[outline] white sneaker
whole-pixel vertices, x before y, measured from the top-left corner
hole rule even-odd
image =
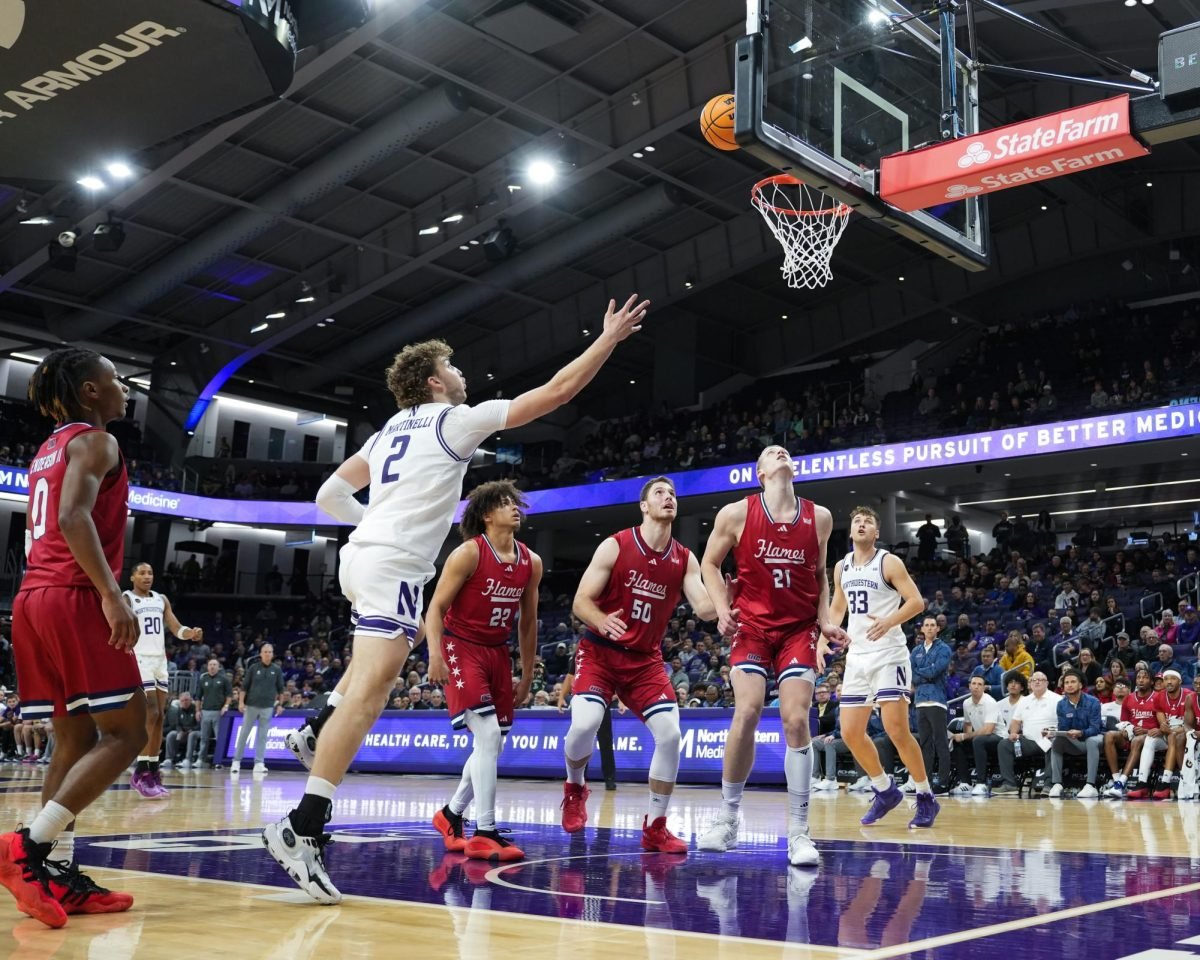
[[[285,737],[285,744],[305,769],[311,770],[315,758],[316,740],[316,735],[312,730],[311,725],[307,724],[295,731],[289,731]]]
[[[193,762],[189,759],[185,759],[180,765],[180,770],[191,770],[193,766]]]
[[[820,856],[819,852],[813,843],[807,831],[791,833],[788,838],[788,860],[791,865],[797,867],[811,867],[818,866],[820,862]]]
[[[916,790],[915,783],[911,777],[900,787],[902,793],[909,794],[915,794]]]
[[[1059,798],[1062,796],[1063,790],[1062,784],[1054,784],[1048,792],[1047,796],[1052,799]]]
[[[848,792],[863,793],[868,792],[871,788],[870,778],[863,776],[847,787]]]
[[[1123,799],[1125,794],[1125,781],[1121,781],[1113,780],[1102,792],[1102,797],[1110,799]]]
[[[988,797],[990,793],[987,784],[980,783],[974,786],[971,791],[971,795],[977,797]]]
[[[815,782],[812,789],[819,792],[837,792],[839,788],[838,781],[826,778]]]
[[[253,768],[253,775],[265,775],[268,773],[268,769],[264,763],[256,763]]]
[[[724,852],[736,848],[738,841],[738,834],[740,823],[740,817],[736,814],[731,817],[723,814],[717,817],[709,828],[698,838],[697,847],[701,851]]]
[[[1085,784],[1084,788],[1081,788],[1077,794],[1077,799],[1095,799],[1100,796],[1099,792],[1095,786],[1091,784]]]
[[[971,785],[965,782],[957,785],[951,792],[953,795],[963,797],[972,795],[973,789]]]
[[[326,871],[323,858],[323,849],[328,837],[318,839],[299,835],[294,831],[289,816],[285,816],[282,820],[265,828],[262,834],[263,845],[275,860],[293,879],[302,890],[319,903],[334,904],[341,902],[342,896],[332,883]]]
[[[169,759],[166,759],[161,763],[160,768],[164,770],[168,770],[173,769],[174,765],[173,761]]]

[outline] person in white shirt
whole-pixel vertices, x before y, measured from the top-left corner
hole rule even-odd
[[[1060,696],[1049,689],[1047,675],[1039,670],[1030,677],[1031,695],[1022,699],[1013,713],[1007,737],[998,746],[998,760],[1003,781],[993,792],[998,795],[1015,793],[1019,790],[1015,769],[1017,755],[1042,762],[1042,769],[1036,773],[1033,789],[1034,795],[1040,795],[1044,789],[1045,780],[1049,775],[1049,754],[1054,732],[1057,728],[1057,706]]]
[[[302,744],[289,739],[289,745],[312,771],[298,806],[262,832],[266,849],[308,895],[321,904],[338,903],[342,897],[326,873],[323,855],[334,794],[368,731],[380,716],[399,671],[422,632],[423,589],[435,572],[434,562],[451,527],[466,471],[480,442],[499,431],[525,425],[568,403],[592,380],[619,343],[639,331],[649,304],[632,295],[622,307],[610,300],[601,331],[584,352],[545,383],[511,400],[490,400],[473,407],[466,404],[467,380],[449,361],[453,350],[440,339],[409,345],[399,352],[387,372],[387,384],[400,410],[355,453],[345,460],[318,491],[316,502],[333,519],[356,525],[340,555],[339,582],[352,607],[353,660],[321,715],[302,732]],[[366,486],[371,491],[365,509],[354,496]]]
[[[1077,606],[1080,598],[1077,592],[1071,584],[1067,582],[1059,593],[1055,596],[1054,608],[1057,610],[1066,610],[1073,606]]]
[[[974,795],[986,796],[988,792],[986,749],[982,751],[982,763],[978,763],[978,747],[991,738],[993,742],[998,742],[995,732],[999,714],[998,703],[986,692],[986,684],[982,676],[973,676],[969,684],[970,695],[963,705],[964,726],[962,731],[952,734],[953,757],[959,783],[954,792],[959,796]],[[973,765],[976,765],[976,783],[972,786],[970,773]]]

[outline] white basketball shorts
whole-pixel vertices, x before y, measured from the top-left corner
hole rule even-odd
[[[339,582],[342,590],[352,605],[351,619],[353,633],[391,639],[403,634],[414,641],[423,609],[423,590],[430,577],[425,562],[390,547],[349,543],[340,550]]]

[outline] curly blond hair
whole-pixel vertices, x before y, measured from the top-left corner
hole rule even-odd
[[[436,375],[439,362],[446,360],[453,354],[452,348],[439,338],[405,346],[394,358],[392,364],[386,369],[386,383],[400,408],[420,405],[432,401],[431,392],[427,381],[429,377]]]

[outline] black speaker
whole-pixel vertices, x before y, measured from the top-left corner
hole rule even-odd
[[[498,262],[506,260],[512,256],[517,246],[517,241],[509,227],[500,227],[486,234],[481,241],[481,245],[488,260]]]
[[[110,221],[98,224],[95,228],[93,234],[93,246],[97,251],[109,253],[119,251],[125,239],[125,232],[123,226],[119,223]]]

